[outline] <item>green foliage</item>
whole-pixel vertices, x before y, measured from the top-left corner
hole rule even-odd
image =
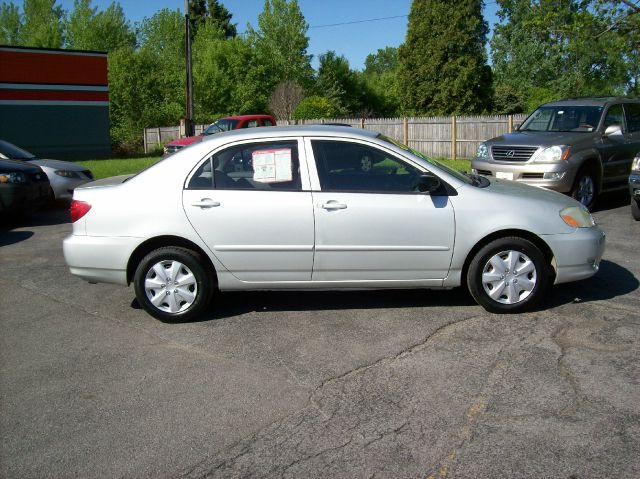
[[[91,0],[75,0],[72,12],[65,20],[66,44],[67,48],[86,50],[97,50],[110,52],[122,47],[134,47],[136,43],[135,33],[125,16],[122,8],[119,3],[112,2],[106,10],[97,12],[97,8],[91,6]]]
[[[367,93],[367,104],[374,115],[386,117],[396,116],[400,114],[400,100],[398,82],[398,48],[387,47],[379,50],[374,54],[369,54],[365,61],[365,67],[362,77]]]
[[[223,32],[224,37],[228,39],[237,37],[236,25],[231,23],[232,14],[217,0],[189,0],[188,7],[189,5],[190,26],[193,39],[198,32],[201,26],[206,22],[213,23],[215,27]]]
[[[515,108],[531,111],[542,102],[567,96],[610,95],[623,94],[629,86],[633,65],[637,65],[638,30],[635,31],[635,49],[625,36],[617,33],[621,20],[628,24],[628,11],[615,6],[616,2],[603,2],[599,0],[498,0],[500,24],[495,26],[491,46],[496,92],[511,91],[519,105]],[[505,108],[503,94],[501,99],[495,99]]]
[[[0,44],[11,45],[19,45],[21,41],[22,20],[19,9],[15,4],[9,2],[4,4],[4,1],[0,7]]]
[[[445,0],[413,0],[410,14],[406,40],[399,50],[399,70],[398,75],[403,111],[409,114],[421,114],[438,115],[483,113],[489,109],[491,98],[491,72],[486,63],[485,45],[488,28],[481,14],[482,0],[463,0],[455,3]]]
[[[330,98],[319,96],[310,96],[300,102],[294,111],[293,116],[295,120],[317,119],[330,118],[335,118],[339,116],[341,112],[340,108]]]
[[[309,39],[306,35],[308,25],[301,12],[296,0],[265,0],[264,10],[258,15],[258,29],[256,30],[248,24],[247,37],[255,53],[255,62],[251,67],[251,74],[260,83],[265,105],[269,95],[278,83],[288,81],[294,81],[299,84],[305,86],[309,85],[312,77],[311,56],[307,54],[308,43]]]
[[[62,7],[56,5],[56,0],[24,0],[23,5],[23,13],[22,17],[23,23],[20,29],[20,44],[26,46],[46,48],[62,48],[64,41],[63,23],[64,13]]]
[[[376,53],[367,55],[365,62],[365,66],[364,73],[367,75],[382,75],[386,73],[395,73],[398,66],[398,49],[393,47],[386,47],[383,49],[378,49]]]

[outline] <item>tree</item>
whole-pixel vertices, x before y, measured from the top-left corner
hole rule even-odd
[[[395,73],[398,66],[398,49],[394,47],[386,47],[383,49],[378,49],[376,53],[367,55],[365,62],[365,68],[364,73],[368,75],[382,75],[386,73]]]
[[[66,46],[71,49],[113,51],[118,48],[126,46],[132,47],[136,44],[135,34],[125,16],[121,6],[113,1],[105,11],[97,12],[97,8],[91,6],[91,0],[75,0],[73,11],[65,19]]]
[[[379,50],[374,54],[369,54],[365,61],[365,68],[363,72],[363,79],[368,95],[368,104],[376,116],[397,116],[400,112],[400,100],[398,86],[398,49],[393,47],[387,47]]]
[[[288,81],[294,81],[304,86],[309,85],[312,77],[311,56],[307,54],[308,43],[309,39],[306,35],[308,25],[303,16],[296,0],[265,0],[264,10],[258,16],[258,30],[248,25],[247,30],[247,37],[255,50],[256,58],[256,73],[260,78],[262,88],[269,94],[277,84]]]
[[[222,30],[224,37],[228,39],[237,37],[236,25],[231,23],[232,14],[217,0],[189,0],[188,6],[189,8],[190,22],[192,37],[195,37],[200,27],[208,20],[212,21],[216,28]]]
[[[64,11],[61,7],[56,5],[56,0],[24,0],[23,5],[23,24],[20,30],[20,44],[26,46],[48,48],[61,48],[64,43],[63,21],[64,17]]]
[[[270,96],[268,105],[271,112],[275,115],[278,120],[292,120],[295,109],[304,98],[304,91],[302,87],[294,82],[290,81],[279,84]]]
[[[613,13],[609,8],[613,3],[596,0],[499,0],[498,16],[501,22],[495,26],[491,46],[496,92],[511,92],[518,101],[517,109],[532,110],[542,102],[568,96],[613,95],[624,93],[629,71],[625,57],[633,56],[623,37],[612,30],[619,13]]]
[[[318,96],[310,96],[301,101],[296,108],[293,115],[295,120],[334,118],[340,115],[340,109],[332,100],[326,97]]]
[[[482,0],[462,0],[456,3],[445,0],[413,0],[405,43],[399,47],[399,84],[403,110],[409,114],[424,114],[437,115],[481,113],[489,109],[491,98],[491,71],[486,62],[485,46],[488,27],[482,16]]]
[[[0,44],[11,45],[19,45],[21,40],[21,32],[23,24],[19,9],[15,4],[9,2],[0,4]]]

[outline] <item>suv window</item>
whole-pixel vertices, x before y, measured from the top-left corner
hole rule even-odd
[[[319,140],[312,140],[312,146],[321,187],[323,191],[364,191],[386,193],[392,192],[401,193],[409,193],[416,192],[416,186],[422,173],[416,168],[380,150],[361,144],[341,141]]]
[[[598,106],[583,106],[566,105],[562,106],[544,106],[539,108],[527,118],[519,130],[524,131],[536,131],[543,132],[547,131],[564,132],[591,132],[596,128],[600,120],[603,108]]]
[[[611,106],[608,110],[605,117],[603,128],[603,130],[612,125],[618,125],[622,128],[624,128],[623,119],[623,109],[621,104],[617,104]]]
[[[640,131],[640,103],[625,103],[624,106],[625,114],[626,118],[627,128],[629,132],[636,132]]]
[[[218,152],[203,163],[193,175],[188,185],[188,189],[245,189],[301,191],[301,183],[299,169],[298,149],[296,141],[280,141],[276,142],[250,143],[236,146]]]

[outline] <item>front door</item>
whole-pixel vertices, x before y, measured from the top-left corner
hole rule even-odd
[[[416,191],[417,182],[423,172],[408,162],[376,146],[361,142],[319,139],[309,139],[307,143],[307,151],[313,151],[320,189],[313,192],[313,200],[316,226],[315,235],[316,250],[312,277],[314,281],[350,281],[433,280],[436,285],[447,276],[453,251],[455,229],[453,209],[446,195],[432,196]]]

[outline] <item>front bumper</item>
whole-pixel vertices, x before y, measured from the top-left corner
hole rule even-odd
[[[500,163],[476,158],[472,160],[472,168],[479,174],[500,179],[507,179],[564,193],[571,191],[574,182],[575,174],[575,170],[572,165],[565,161],[556,163]]]
[[[555,284],[586,279],[597,273],[604,252],[606,239],[605,233],[597,226],[589,228],[577,228],[573,233],[565,234],[541,235],[553,251],[556,270]]]

